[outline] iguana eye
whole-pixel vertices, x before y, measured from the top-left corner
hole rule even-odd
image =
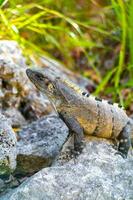
[[[54,85],[50,84],[48,86],[48,90],[51,92],[53,92],[55,88]]]

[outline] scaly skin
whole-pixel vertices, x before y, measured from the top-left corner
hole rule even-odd
[[[128,117],[123,109],[117,104],[113,104],[105,100],[102,100],[87,93],[82,91],[81,89],[72,83],[67,80],[62,79],[58,77],[53,76],[53,72],[48,71],[47,73],[43,74],[43,72],[27,69],[26,73],[31,81],[33,82],[38,89],[46,94],[54,106],[59,115],[63,120],[69,128],[74,135],[74,145],[76,150],[79,150],[83,140],[83,133],[103,138],[108,138],[120,141],[118,149],[122,154],[123,156],[127,156],[131,141],[130,140],[130,135],[133,131],[133,121]]]

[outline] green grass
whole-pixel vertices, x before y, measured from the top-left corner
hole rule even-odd
[[[23,1],[21,0],[15,0],[9,1],[0,0],[0,39],[9,39],[16,40],[22,48],[25,55],[28,57],[35,54],[47,55],[55,57],[66,64],[65,65],[73,70],[77,70],[82,74],[97,81],[97,87],[95,94],[103,93],[107,95],[111,93],[113,98],[128,106],[132,103],[132,95],[127,96],[127,100],[123,95],[123,89],[132,89],[133,85],[133,8],[133,1],[129,0],[125,1],[121,0],[99,1],[93,0],[84,0],[80,1],[76,0],[69,1],[63,0],[33,0],[32,2],[28,0]],[[111,67],[106,69],[105,64],[109,60],[113,61]],[[80,64],[85,57],[85,65]],[[90,68],[93,72],[93,76],[90,72]]]

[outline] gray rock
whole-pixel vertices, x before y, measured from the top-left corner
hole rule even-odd
[[[17,168],[16,173],[24,174],[27,173],[32,173],[37,171],[41,169],[45,166],[49,166],[55,157],[56,156],[58,155],[60,150],[68,135],[68,129],[61,119],[60,119],[56,116],[46,116],[48,117],[43,117],[34,122],[33,121],[30,125],[24,126],[26,127],[22,129],[18,135],[19,139],[17,146],[18,153],[17,158]]]
[[[9,41],[3,40],[5,41],[0,41],[0,109],[8,112],[9,110],[14,108],[20,111],[26,119],[32,120],[36,119],[45,114],[46,114],[50,113],[52,109],[51,108],[50,104],[47,98],[41,95],[27,77],[25,72],[27,68],[26,61],[18,45],[15,41]],[[19,120],[19,115],[14,116],[18,122]],[[24,125],[21,119],[22,124],[20,125]]]
[[[91,140],[87,143],[85,148],[82,154],[75,160],[71,160],[67,163],[62,164],[62,167],[58,162],[57,166],[46,168],[37,173],[33,176],[21,184],[18,188],[13,190],[4,196],[1,196],[0,200],[30,200],[28,199],[37,200],[99,200],[133,200],[133,157],[129,155],[128,159],[124,159],[119,155],[115,155],[116,152],[106,140],[96,139],[95,141]]]
[[[10,61],[11,63],[14,59],[14,63],[17,64],[22,67],[25,66],[26,66],[26,59],[22,56],[22,52],[18,45],[16,41],[8,40],[0,40],[0,54],[6,62],[6,58],[5,60],[6,57],[8,61],[8,56],[10,57]]]
[[[23,126],[27,124],[25,123],[27,123],[25,119],[21,113],[20,111],[15,108],[8,108],[7,110],[3,111],[4,116],[6,116],[11,122],[11,126],[16,128],[17,127]]]
[[[7,174],[9,174],[15,169],[16,165],[16,138],[15,134],[12,129],[7,120],[4,116],[0,114],[0,176]]]

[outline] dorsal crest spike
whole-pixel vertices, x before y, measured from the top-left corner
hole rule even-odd
[[[86,92],[82,92],[82,95],[85,96],[86,94]]]
[[[102,99],[98,97],[95,97],[95,100],[98,101],[102,102]]]
[[[108,100],[108,104],[113,105],[113,102],[110,100]]]

